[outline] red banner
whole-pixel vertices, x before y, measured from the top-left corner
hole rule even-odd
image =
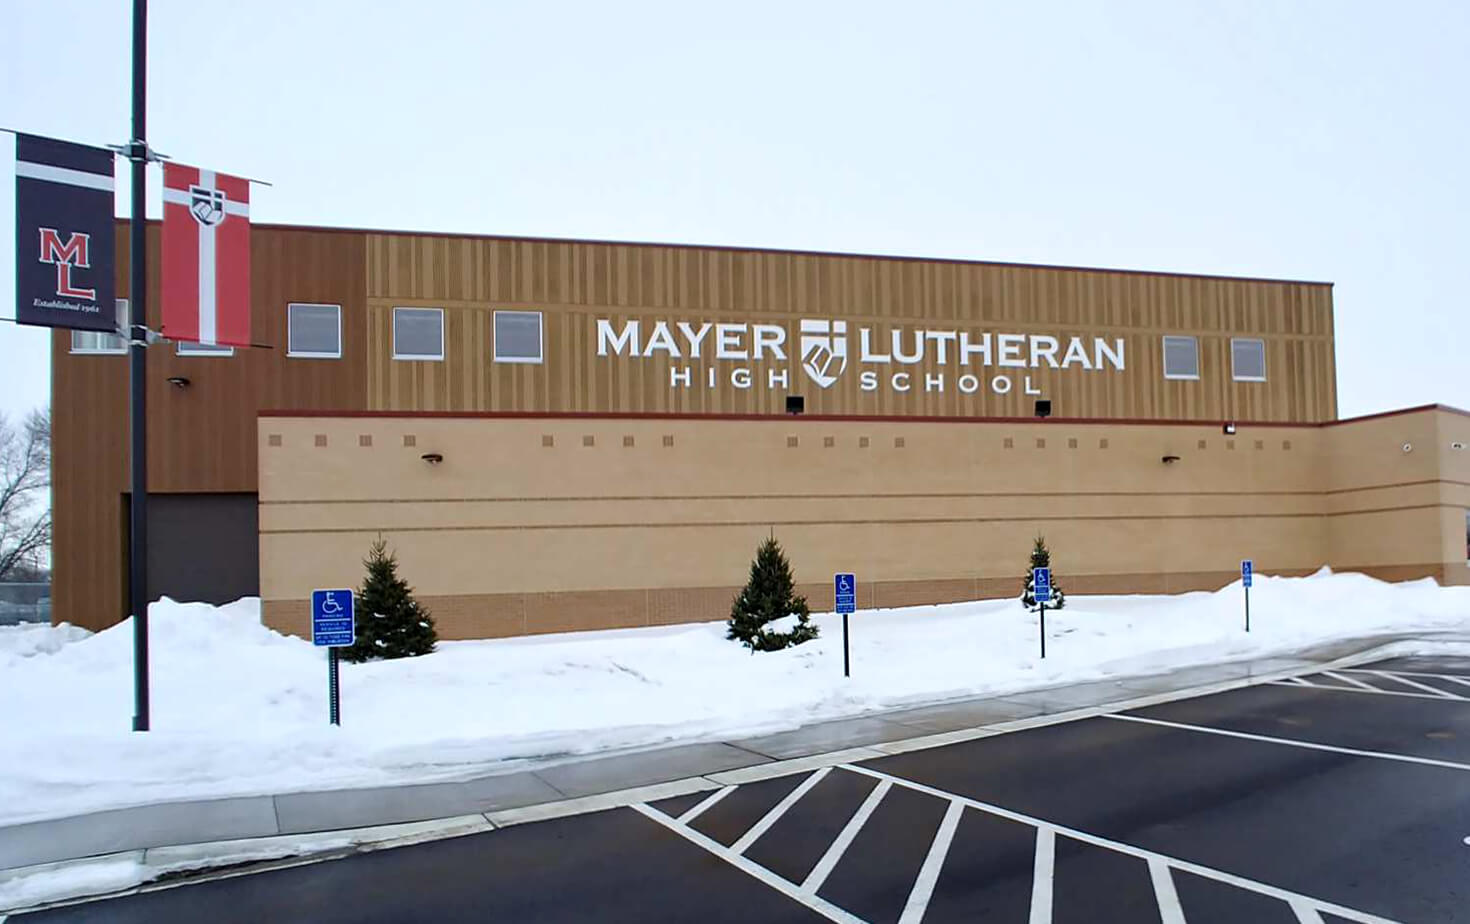
[[[250,345],[250,288],[249,181],[179,164],[165,162],[162,253],[162,335],[172,340],[245,347]]]

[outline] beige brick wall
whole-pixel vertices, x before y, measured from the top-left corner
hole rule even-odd
[[[831,608],[830,573],[846,569],[859,573],[862,606],[900,606],[1015,594],[1033,535],[1046,534],[1062,584],[1073,592],[1169,592],[1218,587],[1234,579],[1240,557],[1252,557],[1262,573],[1308,573],[1325,564],[1397,578],[1427,576],[1465,582],[1462,503],[1470,503],[1470,457],[1446,448],[1470,419],[1447,411],[1421,412],[1323,427],[1244,427],[1231,437],[1212,426],[1042,422],[954,423],[773,418],[765,419],[423,417],[261,418],[259,425],[261,588],[270,624],[298,633],[305,628],[305,602],[312,587],[357,585],[368,545],[381,534],[398,553],[403,573],[434,612],[446,639],[723,619],[759,541],[773,532],[783,543],[815,610]],[[420,458],[427,451],[444,455],[437,466]]]

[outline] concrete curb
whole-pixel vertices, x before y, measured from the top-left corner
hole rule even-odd
[[[0,869],[0,924],[6,914],[184,885],[204,879],[247,874],[435,840],[487,832],[514,825],[595,812],[877,758],[1233,690],[1308,673],[1345,668],[1401,654],[1405,649],[1436,645],[1435,639],[1396,639],[1325,661],[1276,657],[1176,671],[1168,675],[1146,675],[1114,682],[1121,686],[1154,677],[1244,668],[1245,675],[1196,685],[1096,701],[1078,707],[950,731],[912,736],[776,761],[749,751],[750,764],[605,792],[425,820],[324,831],[237,837],[124,850]],[[1059,695],[1094,683],[1042,689],[1031,693]],[[1293,663],[1258,673],[1251,668],[1254,663]],[[656,751],[639,755],[655,757],[666,752]],[[170,808],[183,809],[188,803],[171,804]],[[1441,644],[1463,639],[1440,639]]]

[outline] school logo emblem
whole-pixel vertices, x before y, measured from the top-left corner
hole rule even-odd
[[[190,200],[189,212],[201,225],[212,227],[220,224],[225,218],[225,209],[226,197],[224,191],[191,185],[189,190]]]
[[[40,232],[40,250],[39,263],[55,264],[57,273],[56,294],[61,297],[96,300],[96,288],[86,288],[72,284],[72,268],[89,269],[89,233],[69,232],[64,243],[61,238],[61,233],[57,229],[41,227]]]
[[[800,323],[800,342],[802,367],[808,377],[820,387],[825,389],[831,386],[845,370],[847,363],[847,324],[844,320],[831,321],[811,319],[803,319]]]

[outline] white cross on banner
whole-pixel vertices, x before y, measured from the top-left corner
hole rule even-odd
[[[162,334],[169,339],[215,345],[250,346],[250,263],[249,180],[168,162],[164,166],[162,276]]]

